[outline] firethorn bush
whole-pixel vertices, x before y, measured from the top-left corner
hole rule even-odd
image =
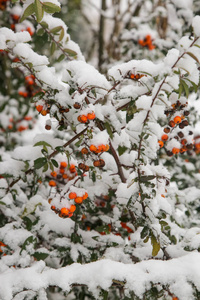
[[[199,270],[200,258],[200,228],[199,224],[200,174],[200,134],[198,130],[198,120],[200,53],[200,21],[198,1],[129,1],[123,8],[118,1],[108,2],[101,0],[98,61],[87,55],[89,62],[86,61],[77,43],[72,40],[68,32],[68,27],[59,15],[65,18],[58,0],[43,1],[37,0],[24,2],[0,0],[0,74],[2,83],[0,90],[0,299],[6,300],[37,299],[165,299],[184,300],[200,298]],[[92,25],[91,12],[94,7],[90,2],[84,9],[86,23]],[[106,40],[103,23],[109,28],[110,38]],[[63,11],[69,9],[70,4],[63,1]]]

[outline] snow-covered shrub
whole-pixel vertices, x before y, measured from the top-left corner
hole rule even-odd
[[[200,192],[199,183],[199,135],[193,135],[192,125],[195,121],[195,111],[190,108],[189,99],[198,97],[200,49],[200,17],[196,15],[184,31],[192,34],[183,36],[174,48],[170,48],[161,60],[160,48],[156,54],[158,46],[154,47],[148,32],[140,44],[147,43],[144,47],[153,48],[155,61],[145,59],[122,62],[111,67],[105,76],[85,61],[78,45],[71,40],[64,21],[51,15],[60,11],[59,1],[43,2],[36,0],[24,2],[23,6],[2,2],[0,37],[1,62],[4,73],[5,83],[1,88],[0,117],[1,138],[0,143],[0,251],[0,298],[4,300],[15,299],[151,299],[200,299],[199,274],[200,250],[199,205]],[[47,37],[51,58],[34,50],[35,40],[41,36]],[[175,6],[174,11],[178,16],[179,9]]]

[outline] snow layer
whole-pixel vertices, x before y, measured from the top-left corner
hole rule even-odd
[[[140,262],[136,264],[125,264],[108,259],[103,259],[98,261],[83,265],[77,263],[55,270],[56,269],[45,268],[45,263],[42,261],[36,263],[30,268],[19,270],[14,269],[6,270],[0,275],[0,298],[6,300],[12,300],[13,294],[21,291],[25,288],[37,291],[50,285],[55,285],[61,288],[65,291],[69,291],[72,284],[86,284],[98,300],[98,286],[106,290],[111,286],[114,280],[120,281],[122,285],[131,290],[139,297],[141,298],[146,289],[150,288],[151,284],[164,285],[168,285],[170,291],[176,295],[181,300],[194,299],[191,283],[194,284],[199,290],[200,286],[199,280],[200,274],[199,264],[200,264],[200,253],[191,253],[184,256],[167,261],[151,260]],[[111,253],[106,255],[111,257]]]

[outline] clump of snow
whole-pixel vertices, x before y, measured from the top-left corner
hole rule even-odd
[[[195,34],[198,38],[200,35],[200,16],[198,15],[194,17],[192,22],[192,26]]]

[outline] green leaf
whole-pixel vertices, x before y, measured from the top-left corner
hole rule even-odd
[[[95,182],[96,182],[96,173],[94,172],[92,172],[92,181]]]
[[[127,147],[125,146],[119,146],[118,149],[119,156],[121,156],[127,149]]]
[[[182,93],[183,89],[182,81],[180,81],[179,88],[179,99]]]
[[[149,240],[149,236],[148,236],[142,241],[145,243],[147,243]]]
[[[198,85],[194,83],[194,82],[187,78],[184,79],[188,81],[192,84],[192,85],[195,92],[197,93],[198,87]]]
[[[54,42],[51,43],[50,54],[53,55],[56,49],[56,43]]]
[[[41,142],[36,142],[38,143],[34,144],[34,148],[36,146],[45,146],[53,148],[52,147],[52,146],[46,142],[44,141],[39,141]]]
[[[31,3],[24,11],[24,12],[21,18],[20,17],[20,22],[24,21],[27,17],[31,15],[35,12],[35,8],[34,3]]]
[[[78,147],[80,146],[82,142],[82,138],[77,142],[76,141],[75,146]]]
[[[47,253],[35,252],[32,256],[38,261],[40,260],[44,260],[50,255]]]
[[[65,48],[64,51],[70,56],[75,56],[78,54],[76,52],[70,49]]]
[[[140,235],[143,240],[149,233],[149,228],[146,226],[145,225],[140,234]]]
[[[200,63],[198,59],[193,53],[189,52],[186,53],[191,57],[199,64]]]
[[[47,162],[44,166],[43,171],[44,172],[46,172],[48,169],[48,164]]]
[[[181,80],[185,93],[187,98],[188,98],[189,94],[189,89],[187,85],[184,80]]]
[[[59,42],[60,41],[63,39],[65,31],[64,32],[64,28],[62,28],[59,38]]]
[[[62,53],[57,60],[57,62],[58,62],[62,61],[65,57],[64,53],[63,55]]]
[[[0,106],[0,112],[2,112],[8,103],[6,101],[4,104]]]
[[[24,219],[23,220],[26,226],[26,228],[29,232],[32,228],[32,224],[33,225],[32,221],[26,216],[22,218]]]
[[[56,26],[58,27],[54,27],[54,28],[49,31],[54,34],[59,32],[62,28],[62,26]]]
[[[40,158],[39,158],[35,160],[34,161],[34,167],[35,169],[39,169],[43,167],[47,162],[47,159],[44,157]]]
[[[0,201],[0,205],[6,205],[4,202]]]
[[[158,253],[160,249],[160,244],[156,239],[154,235],[152,235],[151,238],[151,243],[153,248],[152,251],[152,256],[156,256]]]
[[[61,8],[60,7],[56,5],[51,2],[43,2],[43,8],[45,12],[50,13],[60,12]]]
[[[33,236],[29,236],[24,242],[21,248],[20,254],[21,256],[22,251],[25,250],[28,245],[33,244],[34,244],[34,248],[37,241],[37,239]]]
[[[40,22],[42,20],[44,13],[43,7],[42,6],[42,2],[41,4],[40,0],[35,0],[34,5],[34,9],[36,16],[37,22]]]
[[[59,165],[57,161],[53,159],[51,159],[52,164],[56,167],[58,168]]]
[[[40,28],[37,32],[38,37],[39,36],[42,36],[45,32],[46,31],[42,28]]]
[[[140,179],[141,182],[145,182],[150,181],[154,179],[155,179],[156,176],[154,175],[150,175],[146,176],[141,176]]]
[[[39,24],[44,28],[48,28],[48,24],[45,22],[43,21]]]
[[[104,125],[111,139],[113,139],[113,134],[110,124],[107,122],[105,122]]]

